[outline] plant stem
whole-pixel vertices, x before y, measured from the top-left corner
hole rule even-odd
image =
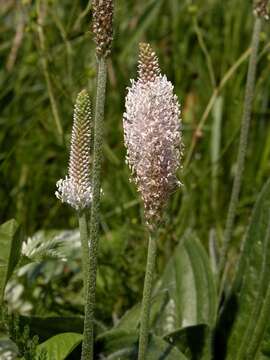
[[[79,221],[79,226],[80,236],[82,248],[82,259],[83,269],[84,299],[85,303],[84,305],[85,309],[84,324],[84,337],[83,341],[85,341],[87,332],[86,329],[89,319],[89,310],[90,306],[89,302],[90,300],[87,292],[89,279],[88,278],[88,270],[90,266],[90,256],[88,238],[89,233],[88,231],[87,220],[87,216],[86,211],[83,211],[78,213]],[[89,351],[91,351],[90,348]]]
[[[47,87],[49,98],[54,119],[59,139],[61,144],[63,143],[63,131],[61,122],[56,101],[53,92],[50,75],[49,73],[48,64],[45,52],[46,52],[45,39],[43,28],[43,24],[45,13],[45,6],[43,2],[44,9],[41,5],[41,0],[37,0],[37,9],[38,21],[37,19],[38,24],[37,29],[39,40],[39,44],[42,55],[41,60],[42,68],[44,75]]]
[[[212,60],[205,43],[203,37],[201,30],[198,24],[197,17],[194,17],[193,22],[194,28],[198,41],[200,47],[205,57],[211,82],[213,88],[214,90],[217,86],[215,75],[214,68]]]
[[[221,255],[219,267],[219,275],[221,280],[225,273],[224,269],[227,261],[228,251],[232,235],[236,213],[242,181],[242,177],[243,175],[248,142],[248,138],[252,106],[254,94],[255,81],[257,62],[257,58],[259,43],[259,38],[261,26],[261,18],[256,18],[253,31],[251,46],[251,53],[249,61],[248,72],[245,93],[244,106],[241,127],[241,131],[238,152],[236,172],[234,179],[226,223],[223,246],[221,250]],[[224,281],[220,282],[224,284]]]
[[[143,294],[140,325],[139,345],[138,360],[144,360],[146,355],[149,333],[149,321],[151,300],[151,296],[152,290],[155,265],[157,248],[156,239],[156,231],[149,234],[147,262],[145,276]]]
[[[202,130],[209,115],[215,103],[217,98],[222,90],[233,75],[237,70],[246,60],[250,55],[251,50],[249,47],[239,58],[228,70],[225,74],[218,86],[214,89],[212,94],[205,109],[201,118],[194,132],[195,135],[202,131]],[[184,165],[184,169],[187,169],[190,162],[196,145],[198,140],[198,136],[193,136],[193,138],[190,147],[186,156],[186,159]]]
[[[88,272],[90,259],[89,248],[89,234],[87,220],[87,213],[84,209],[84,211],[78,213],[79,227],[80,235],[82,250],[82,257],[83,277],[84,292],[85,304],[85,309],[86,307],[87,298],[86,293],[88,277],[87,274]]]
[[[87,277],[88,277],[86,294],[87,292],[86,310],[84,326],[84,334],[81,360],[92,360],[94,353],[93,345],[94,341],[94,328],[93,324],[94,320],[95,298],[96,279],[97,267],[98,244],[99,236],[99,218],[100,196],[100,179],[102,156],[102,151],[104,119],[104,110],[105,100],[106,82],[107,70],[105,58],[101,57],[98,61],[97,90],[94,124],[94,137],[93,160],[92,185],[93,195],[91,208],[90,227],[90,242],[89,244],[90,260]]]

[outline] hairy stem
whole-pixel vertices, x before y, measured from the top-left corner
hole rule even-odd
[[[148,250],[147,261],[145,276],[143,294],[141,313],[140,328],[139,341],[139,345],[138,360],[144,360],[146,357],[149,333],[149,321],[151,301],[151,296],[152,290],[155,265],[157,248],[156,239],[156,233],[151,232],[149,236]]]
[[[89,244],[90,260],[88,271],[87,292],[86,310],[84,326],[84,334],[81,360],[92,360],[94,353],[93,345],[94,341],[94,329],[93,324],[94,320],[95,300],[96,277],[97,267],[98,242],[99,238],[99,219],[100,197],[100,179],[102,156],[102,151],[104,119],[104,115],[105,95],[107,70],[105,58],[101,57],[98,61],[98,69],[97,88],[95,112],[94,125],[94,137],[93,160],[92,182],[93,196],[91,208],[90,227],[90,242]]]
[[[82,257],[83,277],[84,292],[85,304],[85,309],[86,307],[87,298],[86,293],[88,277],[87,274],[88,272],[90,259],[89,248],[89,235],[87,219],[87,213],[84,209],[84,211],[78,213],[79,227],[81,243],[82,251]]]
[[[222,280],[225,273],[224,269],[227,261],[228,251],[232,235],[236,213],[242,181],[243,171],[244,173],[245,159],[247,150],[251,113],[254,94],[258,50],[259,44],[259,37],[261,26],[261,18],[256,18],[253,31],[251,46],[251,55],[249,61],[248,72],[245,93],[244,106],[241,127],[241,131],[238,152],[236,172],[234,179],[226,223],[223,246],[221,250],[221,255],[219,267],[219,275]],[[224,284],[224,279],[220,282]]]
[[[81,211],[83,212],[79,212],[79,226],[80,236],[82,248],[82,258],[83,270],[84,292],[85,307],[84,326],[84,340],[82,341],[85,341],[86,335],[86,326],[89,321],[90,321],[91,313],[89,313],[89,309],[91,305],[90,302],[89,304],[90,299],[88,295],[88,287],[89,283],[88,270],[90,266],[90,257],[89,246],[88,239],[89,241],[88,235],[89,235],[87,223],[87,216],[86,211]]]

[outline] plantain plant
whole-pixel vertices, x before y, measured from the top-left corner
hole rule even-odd
[[[79,359],[149,360],[153,359],[182,360],[270,360],[270,179],[266,182],[257,199],[241,245],[241,250],[234,269],[230,268],[229,252],[232,242],[236,214],[244,172],[256,77],[260,34],[264,18],[268,18],[266,0],[256,0],[254,10],[254,27],[252,37],[236,169],[225,229],[219,257],[212,251],[209,257],[195,229],[186,229],[161,275],[156,275],[156,262],[165,209],[171,194],[181,185],[177,178],[177,171],[181,166],[182,140],[179,104],[171,82],[161,72],[157,57],[151,46],[145,43],[139,45],[138,80],[132,80],[126,99],[124,118],[124,140],[127,150],[127,161],[144,205],[144,221],[149,240],[142,301],[130,309],[109,329],[95,317],[95,299],[99,235],[102,150],[105,124],[104,115],[107,63],[112,41],[112,21],[113,1],[94,0],[93,5],[93,22],[96,45],[97,67],[97,90],[93,126],[91,116],[90,99],[86,89],[79,93],[75,105],[68,176],[57,182],[57,197],[74,208],[78,216],[79,229],[71,234],[61,233],[45,235],[40,233],[26,240],[14,219],[0,225],[0,321],[0,359]],[[70,310],[39,316],[13,314],[8,299],[8,287],[13,275],[22,273],[34,276],[38,267],[50,260],[55,268],[60,261],[65,264],[73,257],[69,249],[78,245],[82,246],[84,317]],[[207,52],[197,22],[196,29],[205,53]],[[91,155],[91,137],[93,137],[93,152]],[[39,343],[35,334],[40,336]]]

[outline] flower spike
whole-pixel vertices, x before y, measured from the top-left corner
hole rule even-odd
[[[86,90],[82,90],[78,95],[76,100],[74,112],[74,119],[71,140],[71,146],[69,163],[68,176],[64,179],[60,179],[56,184],[58,189],[55,194],[61,201],[67,203],[77,210],[81,210],[90,206],[92,197],[92,192],[90,180],[90,152],[91,130],[91,118],[90,101],[89,96]]]
[[[98,57],[105,57],[109,56],[111,49],[111,45],[113,38],[113,23],[112,25],[113,19],[113,0],[93,0],[93,26],[94,38],[96,45],[96,52]]]
[[[161,216],[161,211],[168,199],[170,195],[180,184],[176,176],[176,172],[180,165],[181,152],[180,109],[177,97],[173,92],[174,89],[172,84],[165,75],[161,75],[157,57],[149,44],[141,44],[140,47],[138,71],[138,81],[132,80],[125,102],[126,111],[123,116],[124,136],[125,143],[127,150],[127,155],[126,159],[132,172],[134,181],[141,195],[144,204],[146,221],[148,225],[152,225],[160,220]]]

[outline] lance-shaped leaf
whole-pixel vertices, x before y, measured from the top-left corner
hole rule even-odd
[[[167,341],[171,344],[177,347],[188,359],[193,360],[205,360],[212,359],[211,338],[210,333],[211,329],[205,324],[188,327],[178,330],[166,335],[164,338]]]
[[[186,327],[200,325],[203,333],[201,338],[197,327],[195,332],[197,337],[196,341],[201,344],[200,348],[194,353],[199,354],[200,349],[204,352],[209,340],[209,334],[215,323],[217,302],[216,288],[207,255],[203,247],[197,239],[195,235],[189,232],[181,240],[161,277],[156,286],[152,301],[150,321],[150,327],[152,332],[158,335],[164,336],[165,339],[174,338],[173,333],[177,334],[177,347],[183,337],[181,332],[180,341],[178,335],[180,330]],[[140,305],[139,303],[125,314],[118,324],[116,329],[129,331],[138,329],[140,313]],[[208,330],[204,331],[203,323]]]
[[[63,333],[52,337],[43,343],[37,346],[37,355],[40,356],[45,351],[48,359],[52,359],[63,360],[81,343],[83,337],[82,334],[74,333]]]
[[[137,359],[138,347],[138,332],[134,330],[120,329],[116,328],[102,334],[97,338],[96,348],[98,353],[103,356],[106,356],[106,359],[125,360],[133,360]],[[148,346],[146,356],[146,360],[155,360],[159,359],[174,360],[188,360],[177,347],[171,344],[160,337],[151,334]]]
[[[262,359],[259,355],[267,325],[267,320],[270,316],[270,289],[269,287],[270,279],[270,182],[269,180],[264,187],[258,198],[253,211],[250,224],[245,238],[238,266],[238,270],[236,274],[229,300],[228,300],[222,315],[219,327],[219,348],[223,347],[222,353],[226,354],[226,359],[230,360],[251,359]],[[228,335],[228,343],[223,341]]]
[[[0,305],[3,300],[5,288],[7,282],[11,276],[18,262],[20,257],[21,247],[21,241],[22,239],[19,232],[19,227],[16,221],[13,219],[6,222],[0,226],[0,287]]]
[[[216,304],[216,291],[214,279],[211,270],[208,257],[203,247],[196,237],[195,234],[188,232],[181,241],[177,247],[165,270],[163,275],[156,288],[156,292],[169,292],[169,300],[164,309],[156,328],[157,333],[163,335],[185,327],[201,324],[206,324],[211,327],[215,324],[217,302]]]

